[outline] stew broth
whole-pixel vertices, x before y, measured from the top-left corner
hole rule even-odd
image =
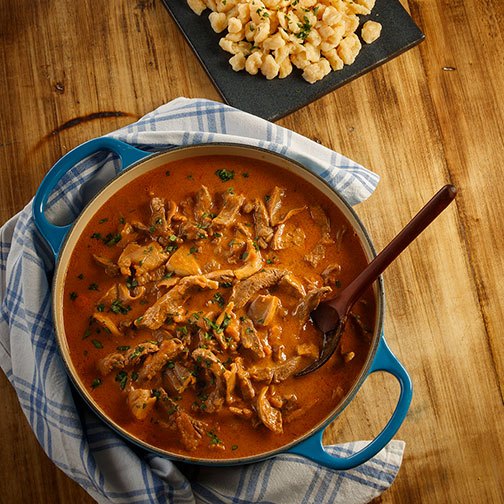
[[[374,325],[375,301],[372,289],[355,306],[337,352],[325,366],[310,375],[299,377],[293,375],[316,358],[321,346],[321,336],[309,319],[309,312],[323,299],[334,295],[351,281],[367,264],[363,249],[350,224],[328,198],[299,177],[267,163],[238,157],[211,156],[174,162],[148,172],[118,191],[96,212],[77,241],[66,272],[63,308],[65,337],[78,376],[103,412],[131,435],[155,447],[179,455],[204,459],[231,459],[257,455],[281,447],[306,433],[330,414],[350,390],[367,360]]]

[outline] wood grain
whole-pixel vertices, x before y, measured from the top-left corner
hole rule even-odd
[[[456,202],[384,273],[387,294],[386,339],[410,373],[416,388],[411,409],[397,436],[407,442],[404,464],[393,486],[378,500],[389,503],[426,502],[502,502],[504,489],[504,347],[502,343],[504,257],[502,175],[504,160],[504,57],[503,48],[504,4],[499,0],[412,0],[402,2],[426,34],[426,41],[417,48],[278,122],[341,152],[378,173],[382,179],[374,196],[356,208],[380,250],[440,186],[450,181],[460,189]],[[159,0],[62,2],[0,1],[0,111],[0,224],[28,203],[45,173],[60,156],[81,142],[116,129],[177,96],[220,98]],[[93,502],[84,491],[54,466],[40,448],[22,412],[7,378],[0,372],[2,411],[0,418],[0,502],[40,503]],[[389,375],[371,375],[350,406],[327,431],[327,442],[369,438],[379,433],[397,402],[398,386]],[[99,117],[102,112],[119,112],[115,117]],[[77,117],[75,125],[53,132]]]

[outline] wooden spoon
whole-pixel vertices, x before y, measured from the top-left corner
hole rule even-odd
[[[413,218],[404,228],[368,265],[342,292],[333,299],[320,303],[316,309],[311,312],[311,318],[314,323],[323,333],[323,340],[322,349],[317,359],[307,367],[295,374],[301,376],[315,371],[327,362],[338,346],[341,339],[350,310],[365,291],[403,250],[452,202],[458,190],[452,185],[444,185],[431,199]]]

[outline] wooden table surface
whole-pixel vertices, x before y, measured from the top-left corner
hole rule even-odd
[[[411,410],[396,437],[408,443],[398,479],[379,501],[398,503],[504,502],[504,322],[504,201],[502,197],[504,156],[504,5],[500,0],[403,0],[403,4],[427,36],[421,45],[277,123],[347,155],[378,173],[382,179],[374,196],[356,208],[380,250],[436,190],[445,183],[454,183],[460,191],[456,201],[384,274],[387,294],[386,338],[411,375],[415,389]],[[1,72],[0,111],[0,225],[29,202],[45,173],[58,158],[78,144],[129,123],[158,106],[178,96],[221,99],[159,0],[0,1]],[[56,468],[39,447],[4,374],[0,372],[0,503],[25,503],[92,502],[85,492]],[[373,375],[331,429],[331,441],[369,439],[380,431],[396,403],[398,388],[392,376]],[[116,117],[100,117],[100,112],[117,111]],[[85,118],[60,131],[61,126],[77,118]]]

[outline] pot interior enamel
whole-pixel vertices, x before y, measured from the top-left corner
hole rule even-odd
[[[209,156],[228,156],[244,158],[273,165],[304,180],[327,197],[345,217],[360,242],[367,260],[371,260],[375,254],[371,241],[363,225],[351,207],[324,181],[298,163],[272,152],[253,147],[229,144],[207,144],[175,149],[151,156],[131,166],[106,185],[84,209],[68,234],[59,255],[53,287],[53,313],[58,343],[69,375],[82,396],[97,414],[109,425],[129,440],[156,453],[172,458],[196,463],[215,464],[231,464],[252,462],[284,451],[322,429],[338,416],[355,395],[368,373],[381,337],[384,305],[382,278],[373,286],[375,302],[374,325],[368,352],[363,366],[352,385],[331,412],[308,430],[299,434],[297,438],[281,446],[248,456],[238,457],[234,455],[229,457],[220,455],[215,459],[178,453],[161,448],[154,443],[146,442],[113,419],[107,413],[96,401],[88,383],[84,383],[72,358],[66,333],[63,307],[64,303],[65,284],[69,274],[69,265],[75,246],[90,221],[110,198],[123,188],[132,184],[149,172],[167,164],[195,158],[205,158]]]

